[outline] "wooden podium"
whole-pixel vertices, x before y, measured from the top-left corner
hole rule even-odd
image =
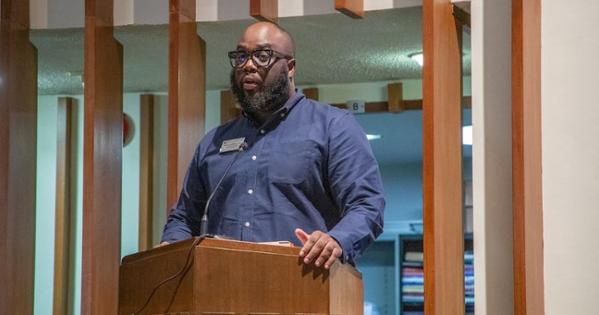
[[[233,315],[300,315],[333,314],[346,315],[363,314],[363,285],[360,273],[351,266],[337,262],[328,270],[303,264],[298,256],[299,248],[204,238],[197,238],[126,256],[120,266],[119,315],[136,314],[148,300],[146,307],[138,314]],[[181,274],[156,289],[152,297],[148,299],[155,287],[177,273]]]

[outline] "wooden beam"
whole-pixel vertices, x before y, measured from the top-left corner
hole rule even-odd
[[[365,114],[386,112],[399,113],[409,110],[423,110],[423,100],[403,100],[401,107],[401,111],[397,112],[390,111],[389,102],[365,102]],[[462,101],[462,105],[466,108],[471,108],[471,96],[465,96]],[[330,105],[343,109],[346,109],[347,107],[346,103],[335,103]]]
[[[250,0],[250,15],[256,19],[262,21],[269,21],[274,23],[278,23],[278,0]]]
[[[123,52],[121,44],[113,38],[113,0],[85,0],[85,11],[84,98],[85,102],[84,119],[83,212],[83,235],[81,313],[85,315],[98,314],[116,314],[118,309],[118,282],[120,255],[120,236],[123,127]]]
[[[318,101],[319,99],[319,89],[317,88],[305,88],[307,89],[303,89],[302,92],[305,96],[306,98]]]
[[[32,314],[34,298],[34,262],[36,187],[37,86],[37,51],[29,40],[29,1],[0,0],[0,169],[0,314]]]
[[[335,0],[335,9],[340,12],[352,18],[359,19],[364,17],[364,0]]]
[[[154,124],[154,105],[155,96],[150,94],[144,94],[140,96],[140,163],[140,178],[139,229],[139,251],[147,250],[153,247],[153,190],[154,184],[153,180],[154,174]]]
[[[388,84],[387,88],[388,96],[388,111],[392,113],[399,113],[405,110],[403,98],[403,86],[401,82],[397,83]]]
[[[221,102],[220,108],[221,114],[221,125],[237,117],[241,114],[241,110],[237,104],[234,96],[231,90],[221,90],[220,98]]]
[[[198,36],[195,13],[196,0],[170,0],[169,27],[169,64],[168,147],[167,192],[167,210],[177,201],[189,163],[192,159],[195,149],[204,133],[205,113],[205,87],[206,51],[205,42]]]
[[[423,192],[424,202],[423,217],[424,225],[425,313],[429,315],[443,314],[452,315],[464,313],[464,237],[462,225],[462,171],[461,106],[460,102],[461,86],[460,49],[450,0],[423,0],[423,46],[424,50],[423,85],[423,125],[424,129],[423,146]]]
[[[71,246],[71,224],[75,207],[76,159],[76,132],[73,132],[73,119],[76,119],[76,99],[69,97],[60,97],[58,101],[57,124],[57,144],[56,167],[55,231],[54,266],[53,315],[68,315],[69,303],[69,284],[71,280],[69,276],[71,268],[70,262]]]
[[[529,315],[544,314],[543,216],[542,195],[541,130],[541,0],[512,0],[512,144],[513,234],[514,302],[514,315]]]

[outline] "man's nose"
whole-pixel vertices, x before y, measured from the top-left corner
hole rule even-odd
[[[242,67],[245,72],[256,72],[257,70],[257,68],[254,62],[252,57],[250,56],[243,66],[244,67]]]

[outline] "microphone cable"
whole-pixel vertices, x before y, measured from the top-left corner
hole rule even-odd
[[[198,237],[199,238],[195,238],[187,253],[187,257],[184,266],[176,273],[170,277],[164,280],[155,286],[140,309],[130,315],[139,315],[148,305],[154,295],[160,287],[173,280],[183,275],[188,268],[193,264],[193,250],[198,244],[202,238]],[[175,294],[176,290],[172,293]]]
[[[208,214],[209,206],[213,198],[220,187],[223,181],[226,177],[235,162],[240,155],[240,153],[247,149],[248,145],[246,142],[240,143],[240,145],[235,154],[235,156],[228,165],[224,172],[222,176],[216,185],[215,188],[209,197],[204,208],[204,212],[200,224],[200,236],[204,236],[207,234],[208,226]]]

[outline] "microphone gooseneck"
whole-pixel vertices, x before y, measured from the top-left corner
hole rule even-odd
[[[228,174],[234,163],[240,155],[240,152],[246,150],[248,146],[246,142],[242,142],[234,157],[228,165],[208,199],[204,208],[204,212],[200,224],[200,236],[206,236],[208,229],[208,212],[210,204],[213,198],[220,187],[223,181]]]

